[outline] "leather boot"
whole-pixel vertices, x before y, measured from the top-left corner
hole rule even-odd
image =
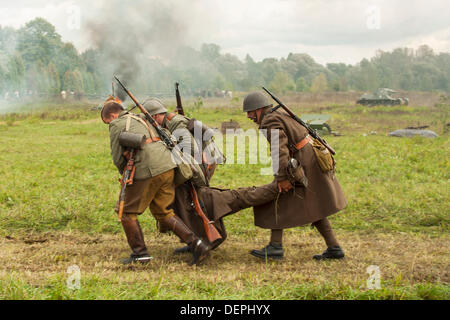
[[[127,240],[129,245],[132,250],[130,257],[121,260],[121,264],[128,264],[136,262],[146,263],[150,261],[153,257],[149,256],[147,250],[144,239],[143,233],[138,220],[134,220],[129,217],[124,217],[121,222],[126,235]]]
[[[339,259],[344,258],[345,255],[343,250],[342,250],[340,246],[335,246],[333,247],[329,247],[321,254],[315,255],[312,257],[316,260],[335,259]]]
[[[284,251],[282,247],[282,245],[278,245],[270,243],[268,245],[260,250],[253,250],[249,253],[252,255],[259,258],[264,259],[268,258],[269,259],[282,260],[284,255]]]
[[[208,244],[204,241],[195,235],[184,223],[178,216],[174,215],[165,219],[162,223],[166,225],[176,235],[184,242],[189,246],[191,251],[193,255],[193,259],[189,265],[197,265],[209,254],[210,248]]]
[[[175,254],[179,254],[190,253],[191,251],[191,247],[188,245],[186,245],[186,246],[175,249],[174,252]]]
[[[186,245],[186,246],[175,249],[174,252],[175,254],[179,254],[190,253],[191,251],[191,247],[188,245]],[[224,239],[222,238],[215,241],[215,242],[210,245],[210,250],[215,250],[222,242],[223,244]]]

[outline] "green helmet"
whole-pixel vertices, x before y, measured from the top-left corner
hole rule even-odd
[[[271,104],[265,95],[261,92],[256,91],[256,92],[249,93],[244,99],[243,102],[243,111],[246,112],[252,111],[261,108],[266,107],[271,105]]]
[[[156,114],[165,113],[168,111],[165,107],[162,101],[156,98],[148,98],[143,104],[144,108],[148,111],[151,116],[155,115]]]

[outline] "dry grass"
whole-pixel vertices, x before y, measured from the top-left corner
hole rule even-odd
[[[188,267],[189,255],[177,256],[171,253],[180,244],[176,237],[157,234],[153,218],[145,213],[140,220],[153,261],[146,266],[121,267],[117,261],[130,253],[123,232],[112,214],[118,190],[117,173],[110,159],[107,127],[102,124],[97,112],[90,111],[89,106],[72,110],[63,108],[52,110],[42,120],[42,109],[37,109],[29,114],[1,116],[0,171],[5,179],[0,189],[0,299],[450,299],[448,222],[449,150],[448,132],[444,128],[448,120],[448,105],[435,105],[367,108],[348,103],[344,104],[328,103],[327,99],[353,99],[350,94],[339,97],[319,96],[318,104],[297,100],[297,94],[280,98],[297,113],[325,113],[331,115],[330,126],[344,135],[326,138],[338,151],[338,176],[350,203],[348,208],[330,219],[347,256],[343,261],[315,262],[312,256],[323,251],[325,246],[319,234],[309,228],[287,229],[284,241],[286,257],[283,262],[260,261],[248,254],[249,250],[266,246],[270,232],[255,227],[250,209],[224,219],[230,238],[199,267]],[[207,99],[202,110],[196,110],[186,98],[187,113],[214,127],[220,127],[220,122],[233,118],[244,128],[255,128],[241,111],[242,95],[235,99]],[[271,177],[259,176],[259,169],[265,165],[242,165],[222,166],[215,175],[213,185],[230,188],[268,183]],[[389,131],[416,124],[425,124],[442,136],[435,139],[398,139],[385,136]],[[66,288],[67,268],[75,264],[81,268],[81,289],[72,291]],[[366,284],[369,275],[366,271],[369,265],[378,265],[381,271],[381,290],[368,290]]]
[[[12,275],[29,286],[42,289],[48,287],[50,279],[64,285],[67,267],[78,264],[82,273],[81,283],[88,286],[92,279],[103,279],[106,287],[126,286],[129,290],[143,284],[157,286],[156,298],[178,298],[172,295],[182,286],[184,291],[179,297],[186,295],[193,299],[204,299],[206,294],[196,287],[210,285],[208,298],[256,298],[260,295],[266,298],[295,299],[303,297],[298,293],[298,286],[312,283],[318,288],[351,288],[360,292],[366,291],[367,269],[368,265],[379,265],[384,289],[427,282],[449,285],[448,267],[449,263],[449,238],[445,236],[432,238],[424,235],[400,234],[386,234],[364,235],[340,232],[339,237],[347,255],[343,261],[316,262],[310,257],[324,249],[323,241],[313,229],[297,228],[287,232],[285,244],[286,258],[281,262],[265,262],[249,255],[247,251],[266,244],[267,232],[261,229],[252,241],[244,241],[239,237],[233,235],[206,260],[198,267],[188,267],[189,255],[175,255],[171,253],[179,244],[176,237],[154,232],[145,234],[148,248],[154,258],[150,264],[122,268],[117,260],[130,254],[124,235],[107,235],[89,236],[76,232],[41,233],[15,237],[4,237],[1,241],[2,250],[0,256],[2,263],[0,270],[0,279],[6,279]],[[270,284],[277,284],[284,289],[281,296],[266,289],[264,293],[258,291]],[[330,289],[320,298],[344,298]],[[111,298],[105,291],[102,298]]]

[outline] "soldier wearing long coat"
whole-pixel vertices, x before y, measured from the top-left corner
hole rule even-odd
[[[280,193],[276,200],[254,207],[254,219],[255,225],[264,228],[271,229],[271,240],[268,246],[260,250],[253,250],[250,254],[262,258],[269,257],[277,259],[283,258],[282,239],[282,230],[312,223],[324,238],[328,248],[323,254],[314,256],[315,259],[336,258],[342,258],[344,253],[336,239],[327,217],[345,208],[347,201],[333,169],[326,172],[321,168],[314,148],[314,140],[308,133],[307,129],[292,118],[281,108],[273,108],[264,94],[260,92],[253,92],[246,96],[243,103],[244,112],[247,112],[247,116],[259,125],[259,129],[263,130],[272,148],[274,143],[278,143],[278,157],[272,153],[272,162],[278,165],[274,181],[277,185]],[[301,180],[293,182],[289,173],[290,162],[298,164],[300,172]],[[271,139],[275,135],[278,139]]]

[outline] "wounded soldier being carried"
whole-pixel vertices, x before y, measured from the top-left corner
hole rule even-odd
[[[210,250],[217,248],[227,237],[223,217],[249,207],[255,207],[255,224],[264,228],[275,229],[258,223],[256,208],[267,208],[272,211],[277,207],[280,196],[284,192],[276,181],[259,187],[239,188],[235,190],[222,189],[209,187],[209,182],[214,173],[216,165],[225,162],[224,158],[212,139],[212,130],[194,119],[190,119],[182,115],[168,112],[162,102],[157,99],[148,99],[143,105],[137,104],[143,113],[138,115],[127,111],[111,96],[105,103],[101,112],[101,118],[109,127],[112,159],[122,176],[122,196],[116,207],[132,253],[129,257],[120,261],[124,264],[136,262],[148,262],[151,258],[147,250],[138,218],[148,207],[155,218],[160,232],[172,231],[187,246],[176,249],[177,253],[192,253],[192,264],[198,264],[208,255]],[[269,250],[269,246],[261,250],[253,250],[251,254],[258,257],[283,258],[282,248],[273,254]],[[163,141],[164,137],[171,136],[172,142]],[[125,133],[138,135],[127,139]],[[293,181],[294,189],[301,186]],[[315,222],[306,220],[304,224]],[[201,132],[199,139],[196,132]]]

